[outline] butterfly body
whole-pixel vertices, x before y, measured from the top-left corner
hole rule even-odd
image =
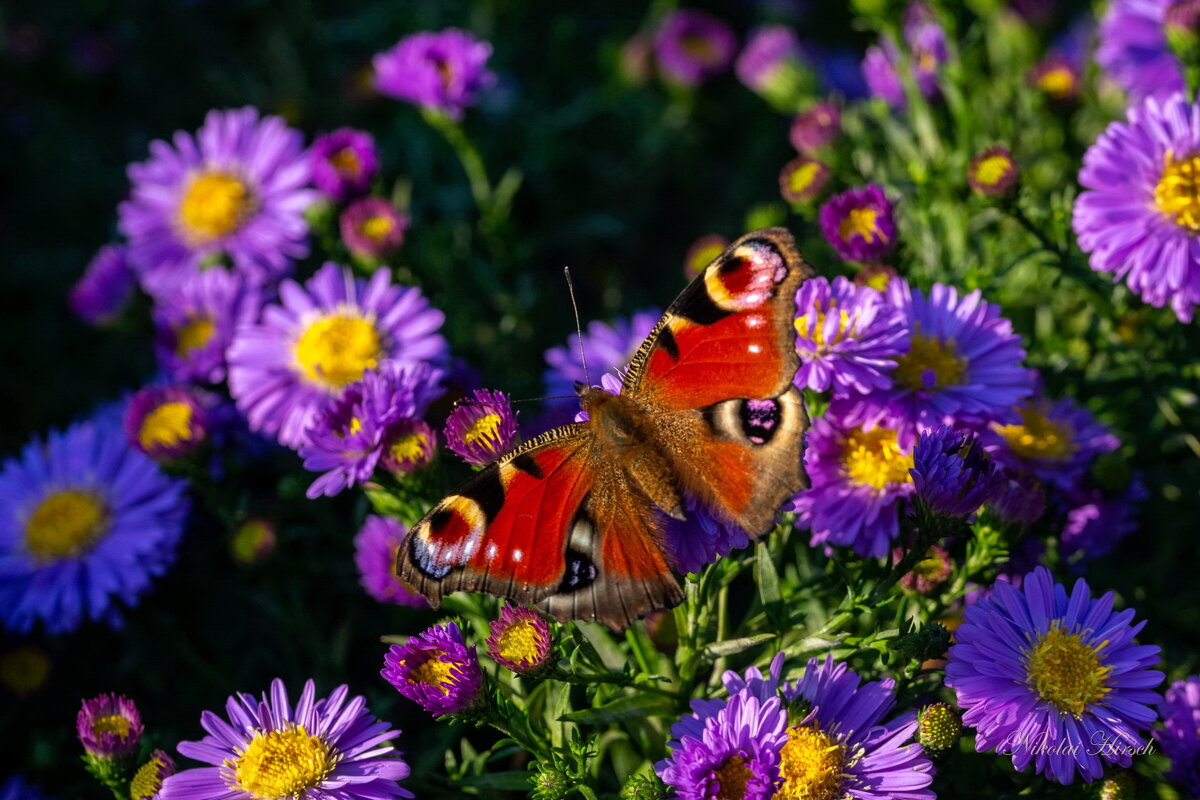
[[[676,605],[682,598],[665,529],[670,520],[687,521],[693,507],[722,524],[740,526],[753,539],[770,530],[780,503],[806,484],[801,455],[808,418],[799,392],[790,385],[798,364],[794,346],[794,298],[798,283],[812,272],[796,252],[786,230],[768,229],[743,236],[707,268],[675,301],[632,359],[618,395],[590,385],[576,387],[588,419],[549,431],[502,456],[437,505],[411,529],[397,556],[397,575],[436,604],[442,595],[459,590],[480,590],[537,606],[560,619],[596,619],[618,630],[651,610]]]

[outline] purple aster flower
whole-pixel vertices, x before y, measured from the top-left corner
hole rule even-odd
[[[835,402],[825,417],[815,419],[807,435],[805,461],[812,487],[795,494],[791,509],[797,512],[797,525],[811,529],[811,544],[849,546],[862,556],[883,557],[899,534],[899,513],[915,490],[910,472],[914,464],[910,446],[902,446],[896,430],[882,427],[869,428],[848,425],[840,419],[841,407]]]
[[[214,267],[180,281],[170,292],[159,297],[154,308],[155,350],[160,366],[171,380],[216,384],[224,380],[226,375],[225,352],[239,326],[254,324],[264,303],[263,293],[240,276],[218,267]]]
[[[778,179],[781,197],[792,204],[797,205],[814,200],[822,193],[829,181],[831,172],[823,162],[803,156],[789,161],[781,170]]]
[[[964,724],[976,728],[976,751],[996,750],[999,754],[1011,755],[1015,769],[1024,770],[1032,761],[1036,772],[1065,785],[1071,783],[1078,772],[1088,782],[1102,778],[1105,762],[1129,768],[1132,760],[1128,750],[1145,745],[1139,732],[1149,728],[1156,716],[1152,707],[1160,698],[1152,689],[1163,680],[1163,673],[1149,669],[1158,662],[1159,647],[1135,645],[1133,638],[1146,623],[1131,624],[1135,611],[1114,612],[1112,592],[1095,601],[1085,580],[1078,579],[1070,594],[1041,566],[1025,577],[1022,590],[997,582],[989,598],[981,599],[966,609],[963,622],[955,631],[956,644],[950,648],[945,683],[956,691],[959,706],[965,709]]]
[[[953,562],[947,550],[936,544],[930,546],[922,558],[900,580],[900,585],[908,591],[924,595],[932,594],[936,590],[949,578],[953,571]],[[893,563],[899,563],[906,554],[904,548],[893,548],[892,553]]]
[[[84,321],[96,326],[105,324],[116,318],[130,299],[135,285],[135,277],[127,262],[124,247],[117,245],[106,245],[99,250],[88,265],[83,275],[70,290],[69,301],[73,312]]]
[[[313,680],[307,681],[295,706],[290,703],[283,681],[275,679],[260,699],[244,692],[229,698],[226,704],[227,721],[211,711],[203,713],[200,724],[208,735],[199,741],[181,741],[177,747],[180,754],[212,766],[184,770],[167,778],[160,793],[161,800],[207,800],[218,796],[227,800],[260,800],[264,798],[302,797],[308,800],[381,800],[414,797],[396,782],[407,778],[411,771],[391,742],[400,732],[371,716],[361,695],[348,699],[347,685],[338,686],[327,698],[316,699]]]
[[[735,63],[735,72],[741,82],[751,90],[784,107],[795,100],[809,81],[806,60],[799,41],[791,28],[784,25],[767,25],[753,31]]]
[[[735,550],[745,547],[751,542],[747,532],[739,526],[716,518],[708,513],[704,504],[688,492],[683,492],[684,520],[678,520],[664,514],[660,516],[661,527],[664,531],[668,560],[675,569],[682,573],[699,573],[702,568]]]
[[[1114,78],[1129,94],[1132,101],[1137,103],[1150,96],[1167,96],[1185,91],[1186,86],[1180,66],[1170,48],[1164,24],[1166,12],[1173,0],[1113,0],[1100,23],[1096,60],[1103,71]]]
[[[794,117],[789,132],[789,141],[799,153],[812,154],[831,144],[841,132],[840,108],[834,103],[829,101],[818,101],[809,108]]]
[[[1027,81],[1029,85],[1043,92],[1053,100],[1060,103],[1069,103],[1077,99],[1080,92],[1082,78],[1079,65],[1062,54],[1052,53],[1037,63],[1029,73]]]
[[[282,444],[297,449],[306,442],[307,432],[322,407],[369,371],[391,360],[404,367],[427,362],[439,366],[448,358],[448,342],[438,333],[445,315],[430,305],[419,289],[392,284],[389,270],[380,268],[368,281],[355,278],[349,269],[329,262],[302,286],[288,279],[280,288],[281,303],[266,307],[260,323],[239,328],[228,351],[230,392],[253,431],[276,437]]]
[[[435,716],[459,713],[469,709],[480,698],[484,679],[474,646],[466,647],[457,624],[451,622],[444,625],[431,627],[419,635],[411,637],[405,645],[392,645],[385,656],[385,667],[380,674],[403,695],[422,706],[426,711]]]
[[[1020,423],[1006,424],[993,423],[983,434],[984,443],[994,458],[1009,471],[1027,471],[1046,483],[1067,491],[1077,488],[1086,470],[1098,455],[1116,450],[1120,445],[1120,441],[1085,408],[1079,406],[1069,397],[1054,402],[1039,395],[1021,403],[1016,409],[1020,419]]]
[[[123,418],[125,432],[132,446],[140,452],[159,462],[176,461],[189,455],[207,439],[209,424],[206,400],[198,391],[184,385],[152,385],[139,390],[130,399]]]
[[[684,263],[684,275],[688,280],[692,280],[702,273],[706,267],[726,250],[730,244],[729,240],[718,234],[707,234],[694,241],[685,254]],[[653,326],[653,322],[646,329],[647,335]],[[643,314],[649,314],[649,311],[637,312]]]
[[[117,412],[105,410],[93,418],[29,443],[18,458],[8,459],[0,470],[0,615],[6,627],[19,632],[29,631],[39,619],[48,633],[63,633],[77,628],[86,618],[119,625],[121,619],[116,600],[133,606],[155,576],[161,575],[173,561],[189,510],[185,481],[163,476],[155,462],[129,446]]]
[[[778,693],[778,680],[783,658],[776,658],[770,678],[765,680],[757,668],[751,667],[743,678],[732,672],[726,672],[723,679],[731,697],[727,700],[692,700],[693,713],[680,719],[672,728],[671,754],[655,764],[655,772],[683,800],[701,800],[718,797],[741,798],[745,800],[770,800],[779,782],[780,751],[786,741],[787,716]]]
[[[973,159],[967,169],[967,182],[975,192],[990,197],[1003,197],[1013,191],[1019,176],[1019,170],[1010,152],[1005,147],[995,146],[984,150]]]
[[[902,443],[909,447],[918,433],[943,424],[981,425],[993,421],[1005,423],[1016,420],[1015,405],[1033,391],[1032,373],[1021,365],[1025,353],[1010,321],[1000,316],[1000,308],[983,300],[979,289],[960,297],[955,288],[935,283],[928,297],[902,280],[891,280],[887,290],[888,301],[905,313],[911,334],[909,351],[899,357],[891,391],[868,394],[847,414],[856,424],[884,422],[900,430]]]
[[[151,753],[148,759],[134,774],[129,784],[130,800],[158,800],[165,779],[176,773],[176,766],[173,759],[164,751],[155,748]]]
[[[1032,474],[1002,470],[999,485],[989,504],[1003,519],[1009,522],[1026,525],[1031,524],[1042,517],[1046,509],[1046,493],[1044,484]]]
[[[552,639],[549,623],[534,610],[506,604],[497,620],[490,622],[490,634],[486,642],[488,653],[498,664],[514,672],[525,674],[535,673],[548,665]]]
[[[938,93],[938,69],[947,57],[945,32],[928,13],[912,13],[914,9],[922,9],[921,4],[910,4],[904,29],[904,38],[908,53],[908,62],[919,90],[924,97],[932,97]],[[868,48],[862,63],[862,74],[871,95],[881,98],[896,109],[907,105],[903,85],[898,73],[901,61],[901,50],[890,37],[882,37],[878,45]]]
[[[843,260],[863,262],[876,261],[884,257],[894,249],[896,242],[896,229],[893,217],[893,208],[880,186],[869,184],[834,196],[820,208],[820,223],[822,232],[826,239]]]
[[[383,466],[395,475],[401,475],[413,473],[429,465],[436,456],[438,441],[437,433],[423,420],[412,418],[399,420],[391,426],[384,443]]]
[[[514,445],[518,435],[517,413],[513,411],[508,397],[503,392],[480,389],[473,392],[456,406],[447,419],[445,429],[446,446],[472,466],[484,466],[494,461]]]
[[[832,282],[820,277],[804,281],[797,292],[796,348],[802,362],[794,381],[797,386],[818,391],[832,390],[835,397],[889,389],[893,383],[889,374],[896,365],[898,356],[908,349],[908,333],[904,315],[900,310],[886,303],[882,294],[872,288],[856,286],[844,277],[838,276]]]
[[[112,694],[103,694],[89,700],[84,700],[78,713],[76,728],[78,737],[87,755],[100,759],[118,759],[133,755],[138,748],[144,729],[140,714],[134,702],[123,696]]]
[[[318,189],[339,203],[366,193],[379,171],[379,161],[373,137],[367,132],[350,128],[341,128],[330,133],[318,136],[309,150],[313,182]]]
[[[486,68],[492,52],[491,45],[462,30],[451,28],[438,32],[421,32],[404,37],[391,49],[374,57],[375,87],[381,94],[412,103],[424,109],[444,114],[452,119],[461,119],[465,108],[476,105],[481,92],[496,84],[496,76]]]
[[[325,473],[312,482],[307,492],[307,497],[333,496],[341,491],[369,480],[392,441],[394,424],[422,415],[430,401],[440,395],[442,371],[423,363],[408,367],[392,361],[366,372],[361,380],[347,387],[338,398],[327,403],[316,416],[298,450],[307,470]]]
[[[1070,497],[1070,506],[1061,536],[1062,553],[1065,558],[1071,558],[1077,554],[1085,558],[1096,558],[1109,554],[1118,543],[1138,528],[1136,516],[1139,504],[1149,496],[1141,481],[1135,478],[1124,491],[1114,494],[1106,494],[1097,489],[1076,490]]]
[[[911,741],[919,728],[915,712],[908,712],[888,722],[881,721],[896,707],[895,683],[891,678],[866,683],[843,663],[835,663],[830,655],[823,662],[810,658],[804,677],[792,685],[783,687],[783,695],[789,704],[802,703],[808,714],[787,729],[787,741],[781,749],[781,774],[783,779],[778,797],[854,797],[863,800],[935,800],[931,788],[934,768],[921,745]]]
[[[355,558],[361,585],[368,595],[379,602],[421,608],[428,608],[428,601],[401,580],[396,574],[395,569],[397,552],[407,530],[403,524],[391,517],[375,515],[368,515],[354,540]]]
[[[611,324],[595,321],[588,323],[582,343],[591,375],[585,375],[580,355],[581,344],[578,334],[569,335],[566,344],[548,349],[544,355],[549,368],[543,373],[546,395],[575,397],[575,383],[592,381],[598,376],[624,368],[661,317],[663,312],[655,308],[648,308],[634,313],[631,317],[614,319]]]
[[[949,426],[941,426],[929,432],[921,433],[913,452],[914,464],[911,472],[916,495],[935,512],[959,516],[969,516],[997,493],[1003,478],[995,463],[988,457],[975,434],[956,430]]]
[[[692,9],[678,9],[669,13],[663,21],[655,37],[654,45],[659,71],[666,80],[685,87],[694,87],[727,69],[732,60],[736,46],[736,38],[731,28],[723,21],[705,12]]]
[[[354,201],[341,212],[339,223],[342,239],[351,253],[361,259],[378,260],[396,251],[403,243],[410,221],[409,216],[400,212],[388,200],[378,197],[365,197]]]
[[[128,238],[128,257],[146,291],[156,297],[170,293],[171,287],[215,258],[227,257],[237,272],[259,285],[288,274],[293,260],[308,255],[308,226],[302,214],[317,195],[309,188],[310,168],[301,133],[291,130],[279,116],[260,118],[256,108],[208,112],[204,126],[194,135],[178,131],[171,142],[153,141],[148,162],[130,165],[131,198],[119,205],[119,230]]]
[[[1173,95],[1160,100],[1152,97],[1127,111],[1127,122],[1112,122],[1085,154],[1079,180],[1085,190],[1075,200],[1073,224],[1081,249],[1088,252],[1092,269],[1125,281],[1129,288],[1154,307],[1170,306],[1181,321],[1190,322],[1200,295],[1200,154],[1200,105],[1191,104],[1183,95]]]
[[[1170,759],[1171,767],[1165,776],[1181,785],[1188,797],[1200,797],[1200,677],[1191,676],[1184,680],[1176,681],[1167,690],[1160,706],[1160,715],[1164,724],[1163,730],[1156,730],[1153,735],[1165,755]]]

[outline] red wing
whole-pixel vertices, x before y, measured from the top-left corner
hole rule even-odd
[[[782,228],[769,228],[744,235],[715,260],[679,295],[634,356],[624,382],[623,393],[635,395],[649,404],[670,409],[702,408],[732,398],[764,399],[780,396],[790,385],[799,363],[795,351],[795,294],[800,282],[814,273],[796,250],[791,234]]]

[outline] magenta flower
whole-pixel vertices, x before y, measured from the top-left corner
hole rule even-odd
[[[820,224],[823,235],[843,260],[858,262],[878,261],[892,251],[896,244],[896,228],[893,217],[893,207],[880,186],[869,184],[862,187],[854,188],[831,198],[820,208]]]
[[[214,267],[184,279],[158,298],[153,311],[155,330],[155,352],[160,365],[168,377],[173,381],[218,384],[226,378],[226,350],[239,327],[256,323],[264,302],[263,292],[249,284],[244,278],[218,267]]]
[[[428,608],[428,601],[401,580],[396,574],[395,569],[397,553],[407,529],[394,518],[376,515],[368,515],[354,540],[355,552],[355,563],[359,573],[360,583],[368,595],[379,602],[421,608]]]
[[[514,672],[524,674],[535,673],[547,665],[552,641],[552,636],[548,622],[534,610],[505,604],[498,619],[490,622],[490,634],[486,642],[488,653],[498,664]]]
[[[89,700],[84,700],[78,713],[76,729],[80,741],[87,755],[100,759],[117,759],[132,755],[136,752],[144,729],[140,714],[134,702],[126,697],[114,694],[103,694]]]
[[[360,258],[371,260],[379,260],[398,250],[403,243],[410,223],[409,216],[398,211],[388,200],[378,197],[365,197],[352,202],[342,212],[339,219],[339,226],[343,241],[351,253]]]
[[[728,68],[734,54],[736,38],[731,28],[723,21],[705,12],[692,9],[676,9],[669,13],[663,21],[655,37],[654,46],[659,70],[665,79],[684,87],[695,87]]]
[[[391,49],[374,57],[375,87],[382,94],[412,103],[424,109],[438,112],[456,120],[461,119],[464,110],[478,102],[480,93],[496,84],[496,76],[485,68],[493,50],[490,44],[479,40],[466,31],[451,28],[438,32],[421,32],[404,37]]]
[[[517,418],[506,395],[501,392],[480,389],[474,391],[454,408],[446,422],[445,430],[446,446],[472,466],[484,466],[494,461],[513,446],[518,435]]]
[[[379,173],[379,161],[373,137],[367,132],[351,128],[342,128],[316,138],[309,152],[313,179],[315,187],[339,203],[365,193]]]
[[[417,636],[411,637],[405,645],[392,645],[385,657],[385,667],[380,674],[404,696],[417,703],[434,716],[460,713],[470,708],[480,698],[484,679],[474,646],[466,647],[458,625],[451,622],[441,626],[433,626]]]
[[[139,390],[130,399],[123,418],[125,432],[134,448],[159,462],[176,461],[189,455],[207,439],[210,423],[206,406],[209,401],[196,390],[184,385],[152,385]]]
[[[77,316],[92,325],[103,325],[115,319],[131,298],[136,280],[127,262],[124,246],[106,245],[99,250],[88,265],[84,273],[71,289],[69,300],[72,309]]]

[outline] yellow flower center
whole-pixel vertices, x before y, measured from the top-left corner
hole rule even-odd
[[[371,320],[346,315],[334,314],[319,319],[308,326],[296,344],[295,355],[305,375],[309,380],[328,387],[341,387],[361,379],[364,372],[377,366],[382,350],[379,334]]]
[[[1080,447],[1073,439],[1074,432],[1069,420],[1055,421],[1050,419],[1045,408],[1024,406],[1017,409],[1022,418],[1022,424],[1004,425],[994,425],[994,429],[1005,439],[1011,451],[1022,458],[1061,461],[1069,460]]]
[[[47,495],[28,518],[25,525],[25,547],[37,561],[50,562],[81,555],[86,552],[105,531],[107,510],[101,498],[91,492],[64,490]]]
[[[541,642],[537,628],[532,621],[525,619],[520,619],[503,630],[498,638],[497,651],[501,657],[522,667],[531,666],[537,662]]]
[[[892,275],[888,271],[880,269],[869,274],[865,282],[865,285],[878,291],[882,292],[886,290],[890,282]]]
[[[797,194],[801,194],[810,187],[820,170],[820,164],[814,161],[810,161],[804,163],[790,172],[788,176],[788,184],[790,191]]]
[[[428,440],[425,434],[418,432],[413,432],[400,437],[391,445],[390,452],[392,457],[398,462],[414,462],[420,460],[428,450]]]
[[[303,726],[290,723],[288,727],[280,731],[258,732],[238,757],[225,765],[233,770],[236,787],[264,800],[277,800],[281,798],[297,798],[324,779],[337,763],[338,757],[320,737],[309,735]]]
[[[701,36],[684,36],[680,41],[681,48],[689,55],[701,62],[706,63],[715,59],[716,55],[715,49],[713,44],[708,38]]]
[[[263,522],[256,520],[249,520],[238,525],[234,532],[231,545],[233,556],[242,563],[252,563],[258,559],[262,553],[263,548],[270,542],[273,533]]]
[[[838,231],[840,238],[847,241],[854,235],[862,236],[867,243],[873,243],[877,239],[882,242],[887,243],[887,238],[877,226],[878,211],[871,208],[856,208],[850,210],[839,224]]]
[[[746,793],[746,785],[753,776],[753,772],[746,766],[745,761],[741,756],[731,756],[713,773],[719,784],[719,789],[716,796],[716,800],[742,800]]]
[[[438,688],[444,695],[448,695],[452,684],[452,665],[442,660],[445,651],[432,651],[426,661],[410,671],[410,680]]]
[[[178,218],[187,239],[195,243],[206,243],[227,235],[238,229],[256,208],[257,202],[250,188],[238,178],[228,173],[207,170],[194,177],[185,192],[178,211]]]
[[[931,549],[927,553],[925,557],[918,561],[911,571],[915,577],[922,578],[931,581],[942,579],[945,571],[946,563],[939,553]]]
[[[809,725],[797,725],[789,727],[787,741],[780,750],[782,784],[774,796],[775,800],[832,800],[841,796],[840,790],[844,781],[843,769],[846,752],[844,745],[839,744],[828,734],[818,729],[815,724]]]
[[[1055,97],[1066,97],[1073,91],[1075,83],[1074,76],[1070,70],[1064,67],[1058,67],[1047,71],[1040,76],[1037,81],[1038,88]]]
[[[1168,151],[1163,172],[1155,189],[1154,197],[1155,203],[1162,214],[1179,226],[1193,232],[1200,232],[1200,156],[1195,156],[1174,162],[1172,153]]]
[[[329,163],[333,166],[335,170],[344,175],[355,177],[358,175],[361,169],[361,164],[358,157],[352,147],[346,147],[333,154],[329,159]]]
[[[863,431],[860,426],[849,432],[843,445],[842,456],[847,476],[855,483],[881,489],[890,484],[912,482],[909,471],[914,465],[913,456],[903,454],[898,443],[897,431],[884,428],[876,428],[870,431]]]
[[[1062,625],[1054,626],[1036,642],[1027,654],[1026,665],[1029,683],[1041,698],[1061,710],[1079,718],[1087,707],[1101,701],[1110,691],[1107,682],[1112,669],[1107,666],[1101,666],[1098,651],[1105,643],[1095,648],[1085,643],[1078,634],[1067,633]]]
[[[995,185],[1004,179],[1010,172],[1013,166],[1011,160],[1003,155],[992,155],[981,160],[974,166],[974,177],[979,184],[990,187]]]
[[[829,346],[840,342],[848,336],[854,336],[854,329],[850,316],[847,312],[838,310],[838,327],[831,338],[827,338],[826,331],[827,314],[834,310],[836,299],[832,297],[829,301],[829,307],[823,310],[818,309],[815,323],[810,327],[808,314],[797,317],[794,324],[798,336],[812,340],[817,347],[818,355],[826,352]]]
[[[120,738],[124,739],[128,736],[131,726],[130,720],[124,716],[119,714],[110,714],[97,717],[92,723],[93,733],[98,737],[103,734],[114,734]]]
[[[51,660],[44,650],[28,645],[20,645],[0,655],[0,684],[17,697],[24,697],[40,689],[45,683],[51,669]]]
[[[910,351],[899,358],[895,372],[896,382],[911,390],[939,390],[949,386],[961,385],[966,377],[967,360],[958,354],[955,342],[951,338],[944,341],[939,337],[920,335],[918,328],[911,337]]]
[[[161,790],[162,784],[160,774],[164,765],[161,757],[156,755],[139,768],[130,782],[129,789],[132,800],[145,800],[155,795]]]
[[[177,356],[185,356],[192,351],[203,347],[211,340],[216,331],[216,326],[214,320],[207,316],[193,316],[175,329],[176,344],[175,348]]]
[[[466,431],[463,437],[466,443],[473,444],[482,440],[493,442],[498,440],[498,432],[502,417],[496,413],[489,413],[475,420]]]
[[[392,219],[383,215],[368,217],[360,226],[360,233],[364,236],[376,241],[380,241],[390,234],[394,228],[394,223]]]
[[[172,447],[193,440],[192,426],[193,410],[186,402],[167,402],[159,406],[145,416],[141,424],[138,435],[141,446],[147,450],[164,447]]]

